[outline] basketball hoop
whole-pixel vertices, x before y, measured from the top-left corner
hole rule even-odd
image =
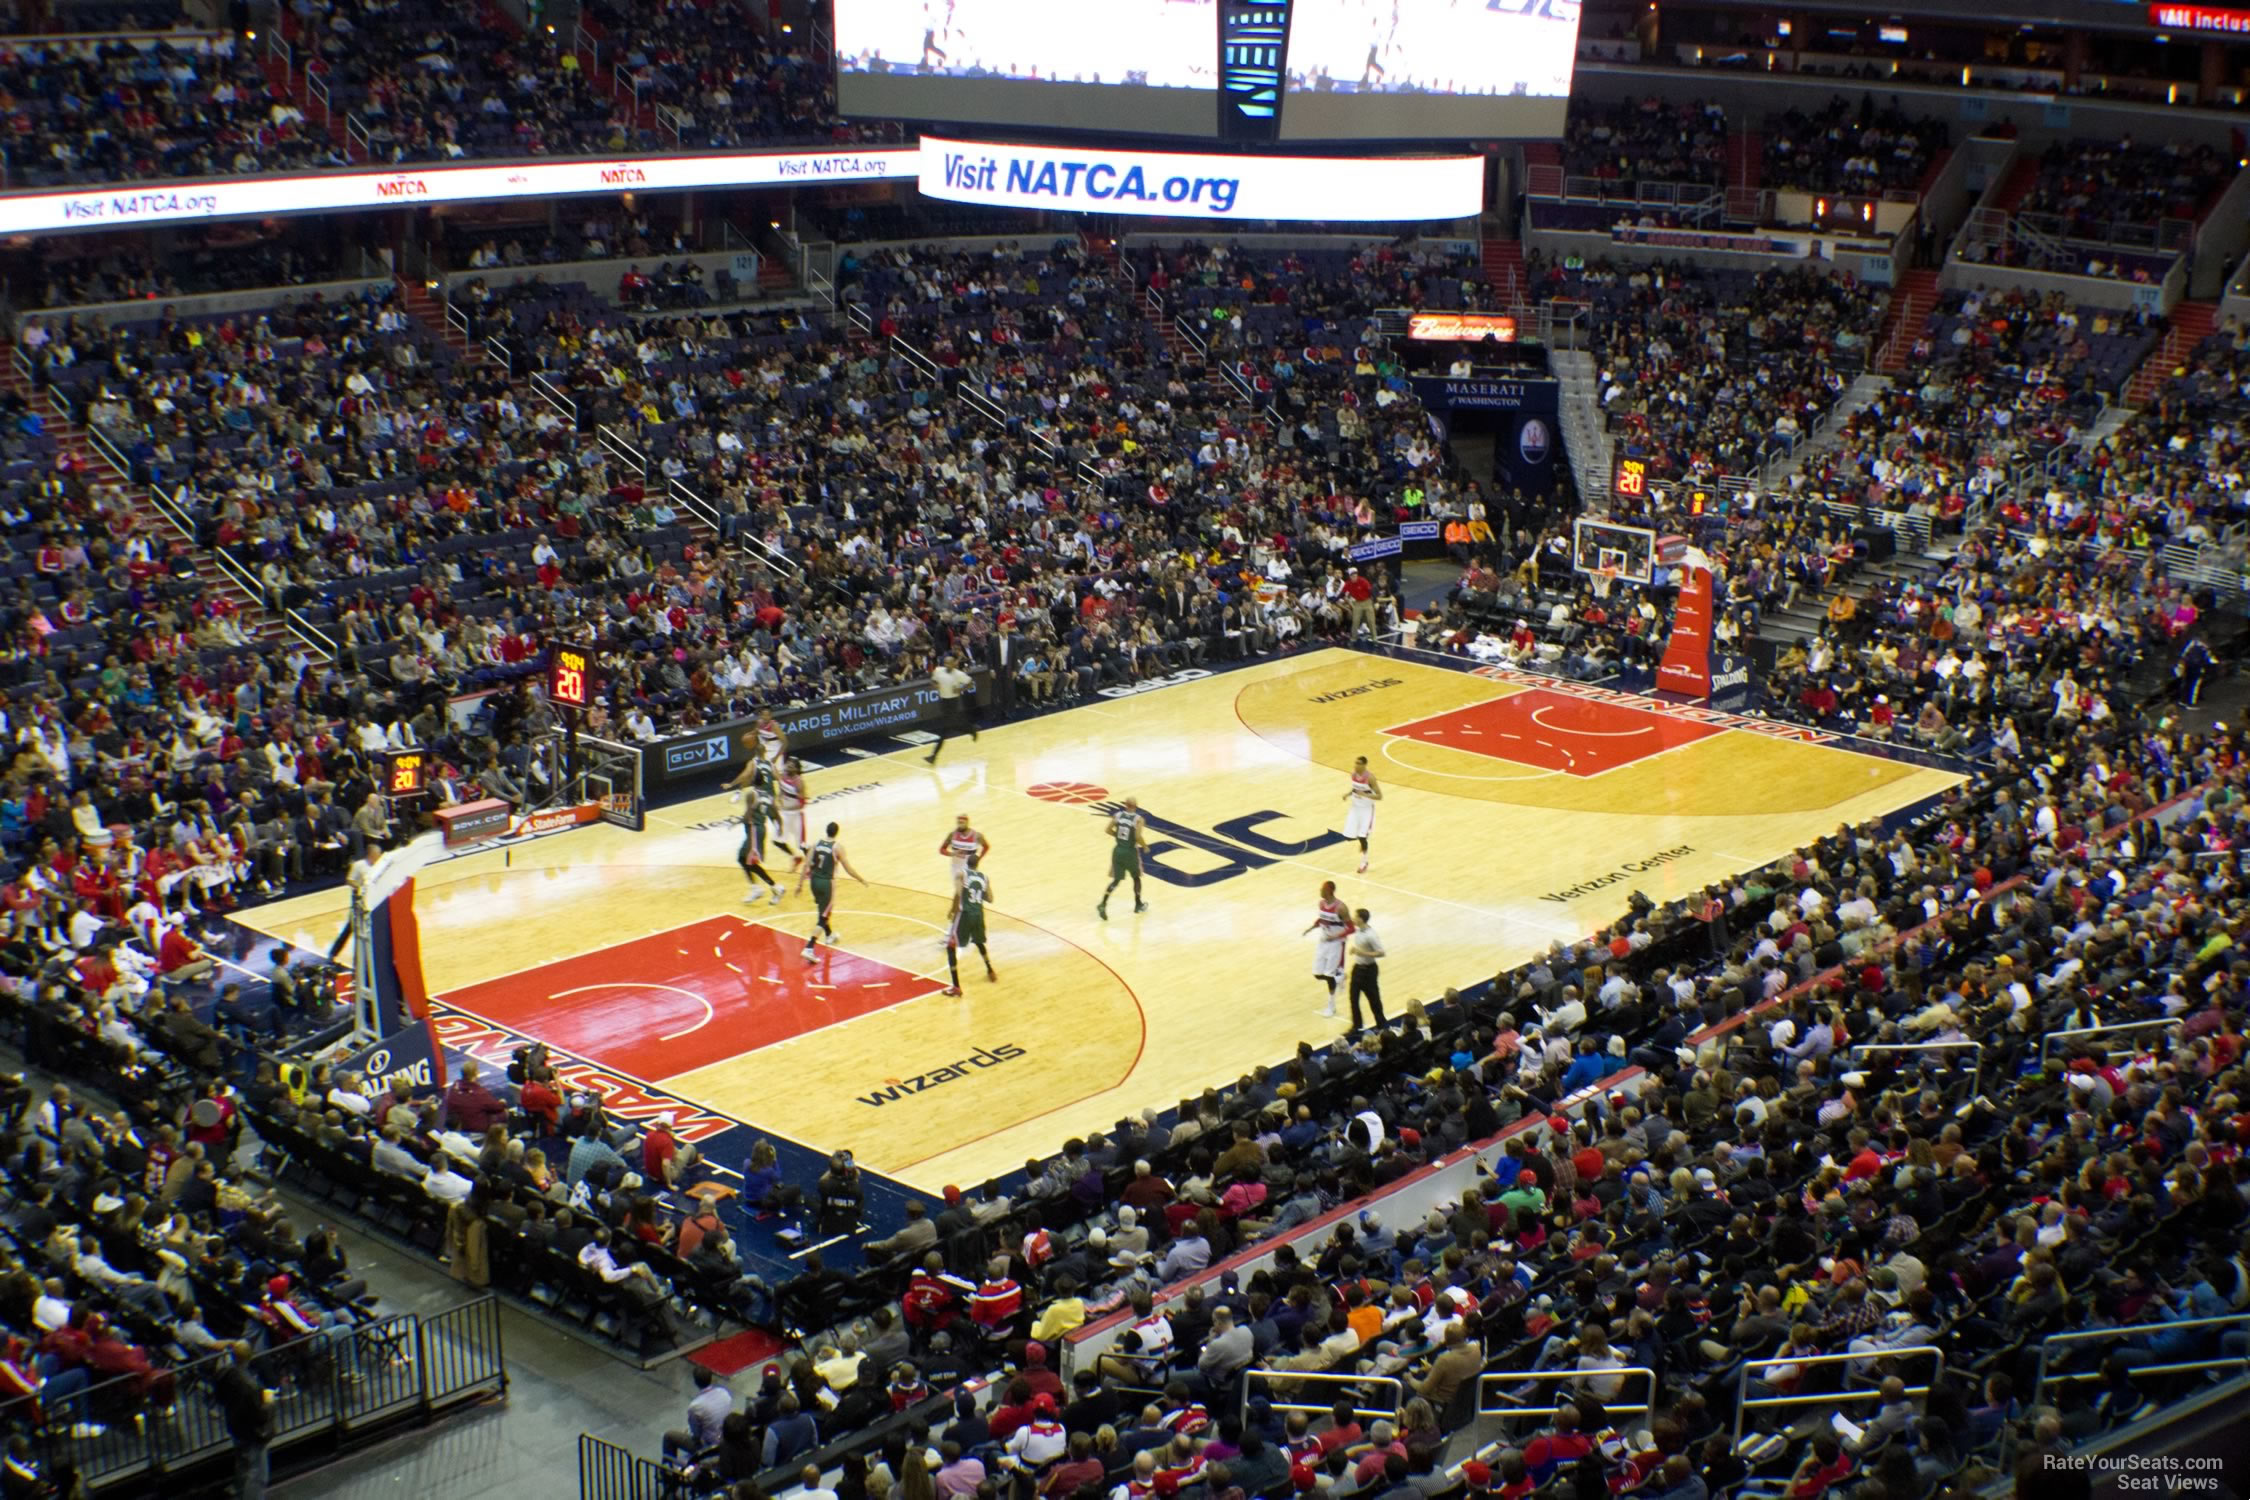
[[[1621,574],[1621,569],[1614,565],[1605,564],[1596,567],[1592,572],[1592,587],[1594,595],[1598,600],[1607,601],[1610,597],[1613,586]]]

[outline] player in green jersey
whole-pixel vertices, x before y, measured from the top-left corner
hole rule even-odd
[[[832,821],[826,825],[825,835],[809,848],[791,895],[810,883],[816,907],[816,923],[806,940],[801,957],[810,962],[820,941],[824,936],[832,945],[836,939],[830,920],[833,903],[835,873],[839,869],[864,885],[868,883],[851,865],[838,839],[840,825]]]
[[[958,972],[958,948],[964,944],[973,944],[985,963],[988,981],[996,980],[987,945],[986,909],[992,897],[991,880],[980,870],[981,854],[972,854],[967,857],[962,881],[956,886],[949,913],[946,943],[946,952],[950,982],[943,993],[956,996],[961,993]]]
[[[1106,835],[1112,840],[1110,881],[1097,907],[1097,917],[1107,920],[1107,901],[1121,883],[1129,877],[1133,886],[1135,913],[1145,912],[1147,907],[1142,897],[1142,871],[1145,852],[1145,820],[1138,808],[1137,798],[1129,796],[1124,799],[1122,806],[1111,814],[1105,825]]]
[[[768,824],[773,815],[773,796],[769,785],[745,795],[742,819],[742,843],[738,853],[738,861],[751,885],[750,893],[743,899],[754,904],[759,898],[759,883],[763,883],[772,904],[778,905],[783,897],[781,887],[763,865],[768,843]]]

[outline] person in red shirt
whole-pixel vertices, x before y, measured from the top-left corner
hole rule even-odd
[[[209,1085],[206,1098],[197,1102],[191,1113],[188,1139],[211,1150],[225,1147],[233,1138],[237,1109],[230,1087],[223,1082],[216,1081]]]
[[[1593,1438],[1579,1430],[1579,1416],[1575,1406],[1566,1405],[1558,1408],[1552,1430],[1532,1440],[1523,1450],[1524,1460],[1536,1484],[1543,1484],[1594,1448]]]
[[[183,925],[166,926],[158,945],[157,959],[159,967],[167,978],[190,980],[203,978],[215,971],[216,964],[187,934]]]
[[[678,1149],[677,1142],[671,1132],[673,1117],[669,1114],[655,1116],[642,1140],[642,1175],[651,1185],[661,1185],[669,1182],[669,1171]]]
[[[1852,1472],[1853,1463],[1832,1433],[1820,1432],[1814,1438],[1811,1451],[1800,1465],[1785,1493],[1789,1500],[1812,1500],[1826,1493]]]
[[[540,1126],[538,1133],[544,1136],[559,1135],[560,1098],[553,1086],[543,1078],[534,1077],[528,1080],[519,1090],[519,1103],[524,1112],[539,1122]]]
[[[901,1309],[906,1326],[917,1340],[950,1327],[959,1314],[959,1295],[949,1278],[943,1275],[943,1257],[933,1252],[913,1274],[902,1298]]]

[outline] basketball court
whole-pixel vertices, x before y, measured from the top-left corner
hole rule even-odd
[[[1814,837],[1923,803],[1963,778],[1811,732],[1410,654],[1322,648],[1021,722],[947,745],[935,768],[915,748],[838,762],[809,776],[814,825],[837,820],[845,853],[869,883],[837,882],[837,947],[804,962],[810,896],[746,903],[734,802],[722,794],[652,810],[644,833],[603,825],[438,863],[416,880],[426,980],[444,1012],[529,1036],[660,1094],[811,1149],[853,1148],[863,1165],[923,1190],[1000,1174],[1144,1107],[1162,1107],[1340,1035],[1345,1021],[1324,1019],[1308,927],[1324,879],[1371,916],[1387,946],[1383,987],[1392,1007],[1473,981],[1616,918],[1634,889],[1662,902],[1776,858]],[[947,997],[942,941],[951,877],[937,845],[960,812],[991,840],[993,981],[964,953],[962,997]],[[1135,916],[1127,890],[1096,916],[1110,861],[1104,813],[1130,794],[1149,817],[1148,912]],[[324,948],[343,915],[341,890],[252,909],[241,920],[278,939]],[[1341,833],[1350,767],[1365,754],[1383,787],[1369,874]]]

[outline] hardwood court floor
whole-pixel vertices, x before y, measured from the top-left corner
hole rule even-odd
[[[1008,726],[948,746],[935,769],[911,751],[813,773],[814,824],[838,820],[846,853],[870,884],[840,882],[835,920],[844,951],[801,963],[810,897],[744,905],[733,803],[720,794],[653,812],[644,834],[603,826],[439,864],[419,876],[416,896],[428,983],[445,1002],[764,1130],[818,1148],[852,1146],[863,1164],[924,1189],[999,1173],[1145,1106],[1163,1106],[1338,1034],[1344,1023],[1324,1018],[1306,929],[1323,879],[1368,910],[1390,950],[1383,985],[1392,1006],[1475,980],[1615,918],[1635,888],[1660,902],[1777,857],[1814,836],[1937,796],[1961,778],[1845,749],[1657,714],[1578,690],[1329,648]],[[959,811],[992,841],[994,983],[964,954],[962,998],[941,995],[949,872],[936,847]],[[1131,793],[1151,819],[1146,915],[1121,890],[1105,923],[1094,913],[1109,867],[1102,810]],[[308,896],[243,914],[274,937],[325,947],[341,914],[340,892]],[[1366,753],[1384,786],[1369,875],[1340,834],[1349,766]]]

